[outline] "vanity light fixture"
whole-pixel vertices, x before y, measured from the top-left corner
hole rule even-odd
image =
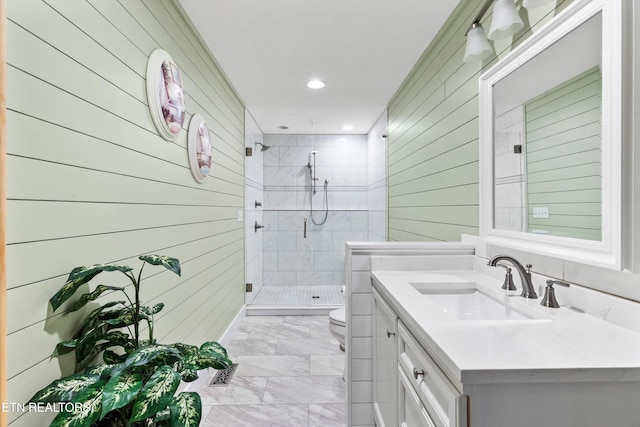
[[[489,39],[494,40],[512,36],[524,27],[524,24],[517,11],[515,5],[514,0],[496,0],[493,9],[493,15],[490,30],[488,34]]]
[[[323,81],[319,80],[311,80],[307,82],[307,87],[311,88],[312,89],[320,89],[325,87],[325,83]]]
[[[480,61],[489,57],[493,54],[493,50],[487,39],[487,38],[480,22],[482,18],[488,10],[492,3],[494,4],[493,12],[493,16],[490,29],[488,39],[494,40],[510,36],[516,33],[523,28],[524,24],[520,18],[516,9],[514,0],[485,0],[485,1],[466,33],[467,41],[463,62],[467,63]],[[535,2],[548,1],[550,0],[530,0]]]
[[[467,33],[467,41],[466,48],[463,60],[466,63],[480,61],[487,58],[493,54],[493,50],[487,39],[481,24],[478,22],[474,22],[471,26]]]

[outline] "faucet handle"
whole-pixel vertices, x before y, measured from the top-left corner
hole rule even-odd
[[[506,269],[506,273],[504,281],[502,287],[502,289],[512,291],[517,289],[513,281],[512,275],[511,270],[512,272],[512,268],[505,264],[501,263],[497,263],[496,265],[497,267],[501,267]]]
[[[511,273],[512,269],[508,267],[506,267],[506,273],[504,282],[501,288],[508,291],[512,291],[517,289],[513,281],[512,275]]]
[[[542,297],[541,305],[547,307],[554,308],[558,308],[560,307],[555,297],[555,291],[552,285],[558,285],[569,288],[570,284],[561,281],[553,280],[547,280],[546,283],[547,285],[545,289],[545,293],[543,299]]]
[[[531,268],[533,267],[532,264],[526,264],[527,273],[530,274],[531,274]]]
[[[553,287],[551,286],[555,285],[559,285],[565,287],[570,287],[570,284],[562,281],[554,280],[546,280],[547,286]]]

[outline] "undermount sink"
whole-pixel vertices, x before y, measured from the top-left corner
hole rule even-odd
[[[426,283],[410,283],[410,285],[423,295],[427,300],[440,308],[442,312],[451,314],[460,320],[480,321],[497,320],[531,320],[532,318],[502,303],[480,291],[473,282],[461,282],[439,283],[430,282]]]

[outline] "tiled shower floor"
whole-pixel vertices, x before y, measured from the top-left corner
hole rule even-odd
[[[336,286],[262,286],[252,301],[252,305],[340,305],[344,304],[344,298],[340,287]]]
[[[345,388],[341,375],[344,364],[344,353],[339,350],[338,343],[329,333],[327,316],[248,316],[227,348],[230,357],[238,367],[228,386],[209,386],[200,391],[203,408],[202,427],[345,427]]]

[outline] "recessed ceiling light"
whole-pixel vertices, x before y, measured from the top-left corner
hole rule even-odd
[[[349,131],[354,129],[355,128],[351,125],[347,125],[349,124],[342,126],[342,130]]]
[[[323,81],[317,80],[312,80],[308,82],[307,83],[307,87],[314,89],[320,89],[325,87],[325,83]]]

